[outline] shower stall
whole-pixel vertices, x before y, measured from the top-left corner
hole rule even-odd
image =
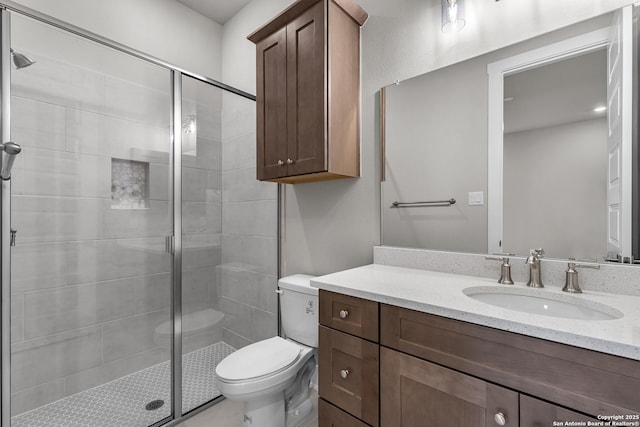
[[[277,334],[277,186],[255,181],[255,97],[238,90],[189,72],[15,4],[0,2],[2,40],[0,51],[2,112],[1,225],[2,301],[2,427],[35,426],[145,426],[169,424],[220,400],[214,379],[215,364],[235,349]]]

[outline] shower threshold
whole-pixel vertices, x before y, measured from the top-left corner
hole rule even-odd
[[[171,387],[170,362],[166,361],[85,391],[73,395],[13,417],[11,427],[144,427],[149,426],[171,415]],[[223,341],[183,355],[183,409],[185,413],[219,396],[215,383],[215,367],[225,357],[235,350]]]

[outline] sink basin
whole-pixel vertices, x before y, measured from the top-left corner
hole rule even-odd
[[[625,315],[615,308],[596,302],[579,298],[574,295],[559,295],[536,289],[483,287],[464,288],[463,293],[470,298],[484,303],[503,308],[527,313],[562,318],[586,320],[612,320],[621,318]]]

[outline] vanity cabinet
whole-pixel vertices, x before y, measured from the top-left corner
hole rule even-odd
[[[256,44],[257,85],[257,179],[285,183],[297,183],[335,179],[359,176],[360,163],[359,126],[359,96],[360,26],[367,20],[368,14],[352,0],[299,0],[247,38]]]
[[[326,414],[320,413],[319,421],[321,426],[348,427],[366,425],[377,427],[379,423],[379,368],[378,321],[378,303],[335,293],[320,291],[319,330],[319,396],[323,406],[331,410]]]
[[[381,390],[380,394],[382,426],[434,426],[480,427],[495,425],[495,417],[505,420],[503,426],[518,427],[518,393],[513,391],[412,356],[381,346],[380,353],[380,362]]]
[[[477,427],[501,426],[550,427],[555,422],[597,421],[597,415],[640,416],[640,361],[611,355],[421,312],[320,290],[320,323],[319,366],[320,426],[362,426],[361,421],[371,426],[391,427],[414,426],[440,427],[446,425]],[[342,382],[341,372],[344,368],[358,374],[351,377],[357,381],[349,386]],[[364,356],[369,360],[366,371],[358,364]],[[379,385],[379,397],[374,388]]]

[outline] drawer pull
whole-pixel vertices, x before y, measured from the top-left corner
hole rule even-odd
[[[502,426],[506,425],[506,419],[505,415],[501,412],[499,412],[494,415],[494,420],[496,424]]]
[[[288,158],[286,162],[286,163],[290,165],[294,163],[294,161],[292,159]]]
[[[347,369],[344,369],[340,371],[340,375],[343,379],[347,379],[347,378],[351,372]]]
[[[278,163],[277,161],[278,166],[280,166],[284,165],[284,162],[282,160],[278,160]]]
[[[347,318],[349,314],[348,310],[341,310],[339,313],[340,318],[345,319]]]

